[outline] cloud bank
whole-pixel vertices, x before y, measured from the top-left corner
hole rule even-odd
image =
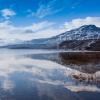
[[[30,40],[40,38],[48,38],[53,36],[58,35],[64,32],[72,29],[77,28],[83,25],[86,25],[93,24],[99,27],[100,27],[100,17],[88,17],[84,18],[80,18],[74,19],[71,21],[67,22],[67,21],[62,24],[57,25],[56,23],[47,21],[37,22],[39,23],[33,23],[30,25],[21,27],[15,26],[9,21],[0,22],[0,44],[4,45],[4,44],[17,42]],[[56,25],[57,27],[57,28],[55,27]]]

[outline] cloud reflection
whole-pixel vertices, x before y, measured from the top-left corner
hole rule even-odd
[[[80,72],[76,70],[72,69],[66,67],[51,61],[45,60],[41,60],[29,58],[24,56],[16,55],[1,55],[0,58],[0,77],[4,77],[4,82],[2,84],[2,88],[5,90],[9,90],[14,88],[14,85],[10,78],[15,73],[28,73],[32,74],[32,75],[31,79],[29,76],[28,81],[30,81],[34,83],[34,81],[36,81],[40,83],[45,83],[55,85],[61,85],[65,87],[71,89],[69,90],[75,91],[79,90],[78,86],[79,87],[80,85],[80,90],[82,87],[82,90],[84,86],[86,91],[87,90],[88,90],[88,86],[84,84],[79,84],[78,82],[78,85],[76,80],[72,78],[72,74],[77,74],[75,73],[79,74]],[[90,90],[98,91],[100,90],[93,85]],[[90,88],[90,85],[89,87]]]

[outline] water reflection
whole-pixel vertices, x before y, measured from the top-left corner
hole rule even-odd
[[[94,73],[98,71],[100,71],[100,52],[99,51],[97,52],[92,51],[90,52],[63,52],[59,53],[59,57],[61,60],[62,64],[67,66],[68,67],[69,66],[71,68],[76,69],[85,73]]]
[[[6,50],[2,51],[2,49],[0,52],[2,52],[0,56],[0,100],[80,100],[82,99],[83,100],[84,98],[80,96],[76,93],[74,92],[79,90],[82,91],[82,89],[88,90],[93,92],[98,91],[99,93],[100,89],[94,84],[89,84],[81,83],[76,80],[72,77],[72,74],[76,73],[80,73],[80,72],[74,69],[69,68],[57,63],[58,62],[60,61],[59,54],[60,53],[56,52],[52,51],[53,52],[47,51],[46,53],[42,51],[37,52],[24,50],[16,51],[18,50],[12,51]]]

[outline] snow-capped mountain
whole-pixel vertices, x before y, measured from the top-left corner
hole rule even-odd
[[[96,39],[100,38],[100,28],[99,28],[94,25],[86,25],[82,26],[79,28],[69,31],[66,32],[58,36],[62,39],[69,40],[83,40],[92,39]]]
[[[61,48],[72,49],[82,47],[88,47],[92,44],[96,42],[100,39],[100,28],[95,26],[96,25],[85,25],[83,26],[82,26],[76,29],[74,29],[70,31],[68,31],[59,35],[49,38],[43,39],[37,39],[29,41],[24,42],[20,44],[12,45],[7,46],[7,47],[12,48],[34,48],[39,49],[37,48],[41,49],[40,48],[44,49],[42,48],[49,49]]]

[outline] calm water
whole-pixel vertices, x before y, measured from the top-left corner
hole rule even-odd
[[[4,49],[0,49],[0,100],[94,100],[91,96],[96,95],[97,99],[94,99],[96,100],[100,100],[99,95],[100,90],[99,86],[95,84],[91,84],[83,83],[79,82],[73,78],[72,79],[72,74],[77,73],[79,73],[79,71],[75,69],[71,69],[70,67],[65,66],[61,64],[61,59],[59,55],[62,51],[63,52],[65,51],[46,50],[14,50]],[[84,91],[85,89],[85,93]]]

